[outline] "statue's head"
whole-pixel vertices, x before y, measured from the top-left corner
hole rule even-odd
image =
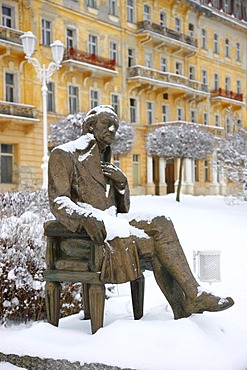
[[[111,145],[114,140],[116,132],[119,126],[119,119],[112,106],[108,105],[100,105],[90,110],[86,115],[83,122],[82,129],[83,134],[89,133],[93,134],[101,149],[105,149],[107,146]]]

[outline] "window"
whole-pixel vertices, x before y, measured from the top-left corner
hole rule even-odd
[[[118,154],[114,154],[113,157],[113,161],[114,165],[118,167],[119,169],[120,167],[120,155]]]
[[[182,75],[182,63],[180,62],[176,62],[175,65],[175,73],[179,75]]]
[[[55,110],[55,105],[54,92],[55,94],[54,89],[54,83],[50,82],[47,85],[47,108],[48,112],[54,112]]]
[[[79,109],[79,91],[78,87],[70,85],[69,88],[69,113],[72,114],[77,113]]]
[[[181,32],[181,22],[179,18],[177,16],[175,19],[175,29],[177,32]]]
[[[109,0],[109,14],[114,15],[115,17],[116,13],[116,6],[117,0]]]
[[[189,69],[189,79],[192,80],[196,80],[196,67],[194,66],[190,66]]]
[[[202,29],[202,34],[201,32],[202,36],[202,49],[207,50],[207,31],[204,29]]]
[[[99,105],[100,103],[99,95],[99,91],[97,90],[91,90],[90,93],[90,107],[91,109]]]
[[[11,102],[17,102],[16,89],[16,75],[12,73],[7,73],[6,71],[5,76],[5,97],[6,101]]]
[[[0,164],[0,182],[3,183],[12,183],[13,181],[12,176],[13,178],[13,146],[9,144],[0,144],[0,155],[1,159]]]
[[[215,73],[214,76],[214,90],[217,91],[219,90],[219,75]]]
[[[146,103],[147,117],[147,124],[149,124],[149,125],[153,123],[154,119],[153,118],[153,102],[148,102]]]
[[[214,44],[214,48],[213,50],[215,54],[219,54],[219,44],[218,35],[216,34],[215,33],[213,38]]]
[[[119,117],[120,111],[120,100],[119,95],[115,94],[111,94],[111,104],[114,109],[114,110]]]
[[[209,181],[209,169],[208,160],[205,160],[204,163],[204,181],[207,182]]]
[[[133,185],[136,186],[140,185],[140,175],[139,156],[138,154],[134,154],[133,157]]]
[[[230,57],[230,41],[227,37],[225,40],[225,57],[231,58]]]
[[[134,21],[134,0],[127,0],[127,21],[133,23]]]
[[[225,13],[229,14],[230,12],[230,0],[223,0],[222,3],[223,3],[222,5],[222,9],[223,9]]]
[[[191,110],[190,112],[190,116],[191,122],[196,122],[197,120],[196,115],[196,111],[195,110]]]
[[[151,68],[152,66],[152,54],[148,52],[145,52],[145,67]]]
[[[161,67],[160,68],[162,72],[167,72],[167,58],[163,57],[161,57],[160,62]]]
[[[14,28],[14,8],[11,7],[6,5],[2,5],[2,25],[6,27],[13,28]]]
[[[51,21],[46,20],[42,19],[42,44],[48,46],[51,44]]]
[[[137,99],[133,98],[130,98],[130,122],[132,123],[136,123],[137,121]]]
[[[110,60],[114,60],[115,62],[116,64],[117,62],[117,54],[118,56],[117,50],[118,44],[115,42],[111,41],[110,44]]]
[[[227,114],[225,123],[226,127],[226,132],[229,133],[230,133],[231,129],[231,121],[229,115],[228,116]]]
[[[66,30],[66,42],[67,48],[75,48],[75,30],[68,28]]]
[[[167,16],[165,12],[163,11],[161,11],[160,14],[160,25],[164,27],[168,26],[167,25]]]
[[[97,8],[97,0],[88,0],[87,5],[94,8]]]
[[[131,67],[135,65],[135,50],[130,48],[128,48],[128,67]]]
[[[237,80],[236,83],[237,90],[237,94],[241,94],[241,80]]]
[[[204,112],[203,115],[203,123],[204,125],[208,125],[209,123],[208,117],[208,113]]]
[[[177,110],[177,118],[179,121],[184,119],[184,112],[183,108],[178,107]]]
[[[236,61],[240,62],[241,61],[240,52],[240,43],[237,42],[236,45]]]
[[[198,160],[194,160],[194,181],[198,182],[199,180],[199,170],[198,165],[199,161]]]
[[[143,8],[143,19],[146,20],[150,21],[151,19],[151,10],[150,6],[145,4]]]
[[[169,106],[167,105],[162,105],[162,122],[166,122],[169,121]]]
[[[229,77],[226,77],[225,80],[225,90],[228,92],[232,91],[231,90],[231,81]]]
[[[89,37],[89,54],[92,54],[97,55],[97,37],[93,35],[90,34]]]
[[[190,37],[194,37],[194,25],[191,23],[189,23],[189,28],[188,26],[189,33],[188,33]]]
[[[215,125],[216,127],[220,127],[220,115],[219,114],[215,114]]]
[[[208,74],[207,70],[202,70],[202,83],[205,85],[209,84],[208,83]]]

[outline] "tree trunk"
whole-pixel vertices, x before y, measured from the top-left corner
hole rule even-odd
[[[176,197],[176,201],[180,202],[180,194],[182,182],[182,172],[184,159],[183,157],[181,158],[180,159],[179,175],[178,184]]]

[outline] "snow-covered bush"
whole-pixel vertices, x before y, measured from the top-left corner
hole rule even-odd
[[[44,191],[37,191],[32,193],[27,191],[23,192],[17,192],[0,194],[0,208],[1,212],[0,217],[0,322],[5,323],[10,321],[19,322],[25,322],[31,320],[40,320],[46,317],[44,291],[45,283],[43,277],[43,272],[45,268],[45,256],[46,242],[43,233],[43,224],[45,220],[53,218],[49,210],[47,193]],[[80,284],[64,284],[62,291],[62,303],[61,313],[64,316],[77,312],[81,307],[81,296],[80,292],[81,288]]]

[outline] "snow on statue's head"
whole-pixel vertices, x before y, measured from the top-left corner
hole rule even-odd
[[[119,119],[113,107],[109,105],[99,105],[90,110],[86,115],[83,121],[82,128],[82,133],[84,134],[89,133],[93,131],[93,128],[102,117],[107,117],[111,123],[115,125],[117,129],[119,126]]]

